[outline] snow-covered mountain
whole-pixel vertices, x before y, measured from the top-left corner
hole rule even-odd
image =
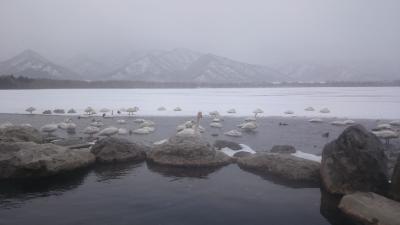
[[[10,59],[0,63],[0,75],[7,75],[11,74],[19,76],[23,76],[33,78],[40,78],[63,79],[80,79],[80,77],[77,73],[73,72],[66,68],[56,64],[48,60],[42,56],[35,52],[31,50],[26,50]]]
[[[361,62],[333,63],[335,62],[327,63],[282,63],[271,66],[286,76],[291,81],[317,82],[326,81],[373,81],[396,80],[400,79],[400,68],[386,63],[368,62]]]
[[[128,63],[104,77],[106,79],[133,80],[163,82],[195,82],[218,83],[227,83],[256,82],[265,81],[263,82],[279,81],[283,79],[282,74],[267,67],[243,63],[226,58],[210,54],[205,54],[185,49],[175,49],[171,51],[162,51],[152,52],[141,57],[129,60]]]
[[[112,70],[110,66],[106,64],[89,57],[86,55],[77,55],[63,63],[66,67],[80,75],[85,79],[94,80],[92,79],[97,79],[106,73]]]

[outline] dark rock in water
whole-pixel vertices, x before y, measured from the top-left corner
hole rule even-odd
[[[101,162],[112,162],[133,161],[138,162],[146,160],[146,152],[150,148],[142,144],[134,143],[127,140],[111,137],[106,138],[102,139],[95,143],[91,149],[91,151],[96,157],[96,161]]]
[[[29,142],[42,143],[43,141],[43,137],[41,133],[37,130],[34,128],[26,126],[11,126],[1,129],[0,130],[0,140],[2,141],[23,142]]]
[[[357,222],[361,222],[363,224],[396,225],[400,225],[400,203],[389,199],[377,194],[370,192],[357,192],[352,194],[346,195],[342,198],[340,202],[339,207],[344,213],[352,218]]]
[[[354,222],[338,208],[342,195],[338,195],[332,194],[321,188],[321,196],[320,211],[321,215],[325,217],[329,222],[332,225],[354,225]]]
[[[341,194],[346,194],[358,191],[367,191],[382,192],[386,190],[387,186],[387,160],[383,151],[383,146],[379,139],[360,125],[356,125],[346,128],[341,135],[334,141],[327,144],[324,148],[322,155],[321,172],[321,176],[324,186],[330,193]]]
[[[153,162],[158,164],[170,166],[191,167],[215,167],[225,165],[231,163],[231,158],[225,154],[217,150],[207,142],[199,137],[184,137],[174,136],[164,143],[156,146],[148,153],[148,159]]]
[[[232,141],[220,140],[216,140],[214,143],[214,147],[219,150],[226,147],[233,150],[241,150],[242,148],[242,146],[241,145],[237,143]]]
[[[395,200],[400,201],[400,155],[397,160],[397,162],[395,166],[391,180],[391,192],[390,190],[391,195]]]
[[[169,166],[157,164],[153,162],[147,162],[147,168],[152,171],[163,175],[164,176],[177,178],[184,177],[202,178],[206,178],[211,174],[222,168],[220,167],[201,167],[191,168],[189,169],[186,167]]]
[[[93,163],[95,158],[93,154],[90,153],[89,149],[72,150],[70,149],[52,144],[38,144],[31,142],[0,142],[0,178],[24,178],[43,177],[53,175],[62,172],[69,171],[88,166]]]
[[[276,145],[274,146],[273,146],[271,150],[270,151],[270,152],[275,153],[279,153],[288,154],[295,153],[296,151],[296,150],[293,146],[289,145]]]
[[[251,156],[237,159],[237,163],[241,167],[272,175],[286,179],[291,181],[310,182],[314,183],[318,183],[320,179],[319,173],[320,167],[320,163],[313,161],[304,159],[288,154],[281,154],[267,153],[263,152],[261,153],[257,153]]]
[[[237,152],[232,156],[238,158],[247,157],[252,155],[252,153],[245,151],[239,151]]]

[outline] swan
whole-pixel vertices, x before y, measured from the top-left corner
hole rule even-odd
[[[118,133],[118,128],[114,127],[110,127],[106,128],[100,131],[99,136],[105,136],[109,137],[114,135]]]
[[[320,110],[320,113],[330,113],[330,110],[328,108],[324,108]]]
[[[188,121],[183,124],[182,124],[176,128],[184,128],[180,130],[179,130],[176,135],[182,137],[197,137],[202,135],[199,133],[203,133],[205,130],[204,128],[200,126],[200,121],[203,117],[202,112],[198,112],[197,115],[196,122],[192,121]]]
[[[230,108],[227,112],[227,113],[232,114],[236,113],[236,111],[233,107],[231,110]]]
[[[99,132],[101,130],[97,127],[91,126],[86,127],[83,131],[83,133],[87,134],[91,137],[95,134]]]
[[[379,131],[373,131],[372,133],[378,137],[378,138],[385,139],[387,145],[388,144],[389,144],[390,139],[392,139],[399,138],[399,134],[397,132],[390,130],[381,130]]]
[[[256,118],[254,117],[247,117],[247,119],[246,117],[244,121],[247,122],[252,122],[256,121]]]
[[[166,108],[163,106],[160,107],[156,110],[161,111],[166,111]]]
[[[31,106],[32,107],[27,108],[25,111],[29,112],[31,114],[37,109],[35,108]]]
[[[355,121],[351,120],[344,120],[343,122],[347,125],[351,125],[355,124]]]
[[[383,130],[391,130],[392,128],[393,127],[389,124],[384,123],[386,124],[381,124],[377,125],[377,127],[372,130],[378,131]]]
[[[212,122],[211,124],[210,122],[210,127],[217,128],[222,128],[222,124],[218,122]]]
[[[94,121],[96,122],[92,122],[90,125],[90,126],[95,127],[100,127],[104,126],[104,123],[100,121]]]
[[[118,135],[127,135],[128,134],[128,130],[124,128],[119,128],[118,131]]]
[[[149,120],[145,120],[144,122],[140,124],[140,128],[149,127],[154,127],[155,125],[155,123],[154,122]]]
[[[219,117],[220,115],[221,114],[217,111],[216,111],[209,112],[209,115],[215,117]]]
[[[0,129],[3,129],[14,126],[11,122],[6,122],[0,125]]]
[[[126,124],[126,121],[122,119],[120,119],[116,121],[118,122],[116,123],[121,124]]]
[[[251,131],[255,130],[258,126],[256,122],[252,121],[251,122],[247,122],[240,125],[239,125],[241,129],[242,129],[246,131]]]
[[[307,121],[311,122],[309,123],[321,123],[324,121],[320,118],[313,118]]]
[[[187,121],[183,123],[179,125],[178,125],[176,129],[177,129],[177,132],[181,131],[187,128],[193,128],[195,124],[195,122],[193,121]]]
[[[177,107],[173,109],[175,110],[173,111],[181,111],[183,110],[179,107]]]
[[[338,126],[346,126],[347,124],[343,121],[333,121],[332,120],[331,125]]]
[[[137,129],[133,131],[133,133],[138,134],[149,134],[155,131],[155,128],[153,127],[143,127],[138,129]]]
[[[213,118],[212,122],[216,122],[217,123],[221,122],[221,119],[216,117],[217,118]]]
[[[223,133],[227,136],[236,137],[241,137],[242,135],[242,133],[240,131],[236,130],[230,130],[230,131]]]
[[[33,126],[31,124],[27,123],[20,124],[21,127],[28,127],[32,128]]]
[[[48,133],[49,136],[58,129],[58,125],[56,124],[48,124],[43,126],[39,129],[43,132]]]
[[[391,125],[394,126],[400,126],[400,120],[394,120],[388,123]]]
[[[307,111],[312,111],[316,110],[312,107],[308,107],[303,110]]]
[[[256,118],[258,114],[263,113],[265,112],[261,109],[259,108],[258,108],[253,111],[254,115],[255,119]]]
[[[145,119],[136,119],[132,121],[135,123],[142,123],[146,121]]]

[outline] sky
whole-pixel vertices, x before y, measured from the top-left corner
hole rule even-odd
[[[202,52],[213,53],[249,63],[266,64],[278,62],[309,61],[376,61],[399,62],[400,56],[400,0],[211,0],[36,0],[0,0],[0,60],[5,60],[26,49],[32,49],[51,59],[64,60],[79,54],[84,54],[94,57],[103,57],[128,54],[133,51],[153,50],[157,49],[166,50],[177,48],[186,48]]]

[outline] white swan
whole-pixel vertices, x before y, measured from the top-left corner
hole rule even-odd
[[[14,126],[11,122],[6,122],[0,125],[0,129],[3,129]]]
[[[95,134],[99,132],[101,130],[97,127],[91,126],[87,127],[83,130],[83,133],[87,134],[91,137]]]
[[[324,121],[320,118],[313,118],[307,121],[311,122],[309,123],[321,123]]]
[[[373,131],[372,133],[377,136],[377,137],[385,140],[387,145],[388,144],[389,144],[390,139],[400,138],[399,137],[399,133],[396,132],[391,130],[381,130],[379,131]]]
[[[56,124],[48,124],[43,126],[39,129],[43,132],[48,133],[49,137],[50,135],[50,134],[54,132],[58,129],[58,125]]]
[[[146,121],[145,119],[136,119],[132,122],[137,123],[142,123]]]
[[[118,122],[116,123],[121,124],[126,124],[126,121],[122,119],[120,119],[116,121]]]
[[[242,129],[246,131],[251,131],[255,130],[258,126],[256,122],[252,121],[251,122],[247,122],[240,125],[239,125],[241,129]]]
[[[222,124],[218,122],[212,122],[211,124],[210,122],[210,127],[217,128],[222,128]]]
[[[138,134],[149,134],[155,131],[155,128],[153,127],[141,127],[143,128],[135,129],[133,132],[133,133]]]
[[[336,126],[346,126],[347,124],[343,121],[333,121],[329,124]]]
[[[381,124],[377,125],[377,127],[373,130],[391,130],[392,128],[393,127],[389,124],[388,124],[384,123],[386,124]]]
[[[394,120],[388,123],[391,125],[394,126],[400,126],[400,120]]]
[[[114,127],[110,127],[106,128],[100,131],[99,136],[105,136],[109,137],[114,135],[118,133],[118,128]]]
[[[236,137],[241,137],[242,135],[242,133],[240,131],[236,130],[230,130],[230,131],[223,133],[227,136]]]
[[[155,126],[155,122],[149,120],[145,120],[144,122],[140,124],[140,128],[149,127],[154,127]]]

